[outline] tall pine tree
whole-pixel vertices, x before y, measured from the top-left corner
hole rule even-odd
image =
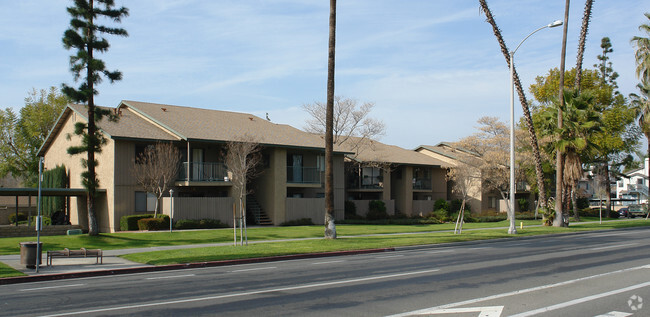
[[[121,28],[115,28],[96,24],[98,18],[106,18],[120,23],[123,17],[128,16],[128,9],[123,7],[114,9],[114,0],[74,0],[74,6],[66,8],[71,16],[69,29],[64,32],[63,40],[64,47],[69,50],[73,49],[77,51],[75,55],[70,56],[70,69],[74,76],[75,82],[82,78],[77,89],[64,84],[62,90],[72,101],[86,105],[88,122],[84,123],[78,122],[75,126],[75,134],[82,136],[82,145],[68,148],[68,153],[72,155],[87,153],[87,158],[82,159],[82,164],[87,170],[82,174],[83,184],[88,192],[87,203],[89,235],[95,235],[99,234],[95,210],[96,193],[99,183],[95,171],[97,164],[95,154],[101,152],[101,147],[106,143],[106,139],[102,136],[96,124],[103,116],[110,115],[109,111],[96,107],[93,97],[99,93],[94,87],[105,77],[112,83],[122,79],[122,74],[118,71],[107,71],[103,61],[94,57],[95,52],[103,53],[107,51],[110,43],[101,35],[108,34],[122,36],[128,36],[127,31]]]

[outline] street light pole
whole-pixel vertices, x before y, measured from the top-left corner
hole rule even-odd
[[[528,35],[509,53],[510,61],[510,136],[510,194],[509,202],[510,224],[508,234],[515,234],[517,233],[515,221],[515,190],[516,186],[515,179],[515,155],[514,151],[515,147],[514,125],[515,127],[514,118],[514,55],[523,42],[535,33],[545,28],[551,28],[559,26],[563,24],[559,19],[549,24],[541,27],[535,30]]]

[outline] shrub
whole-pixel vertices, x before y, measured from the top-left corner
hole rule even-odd
[[[120,217],[120,231],[131,231],[140,230],[138,224],[138,220],[146,218],[152,218],[155,216],[152,214],[139,214],[135,215],[131,215]],[[169,224],[169,216],[160,214],[159,213],[158,218],[166,219],[167,223],[167,227]]]
[[[582,209],[589,208],[589,199],[585,197],[581,197],[577,198],[577,205],[578,209]]]
[[[184,219],[175,221],[174,228],[179,229],[208,229],[225,228],[229,227],[228,225],[223,223],[217,219],[200,219],[198,220],[194,219]]]
[[[311,218],[299,218],[301,219],[297,219],[284,222],[279,225],[281,226],[299,226],[314,225]]]
[[[459,212],[462,205],[462,200],[460,199],[455,199],[451,201],[449,211],[453,213],[455,213]],[[471,211],[471,207],[466,201],[465,208],[465,213],[470,213]]]
[[[464,213],[463,221],[467,223],[474,222],[479,222],[479,220],[478,219],[471,216],[470,212],[466,211]],[[450,216],[451,220],[455,222],[458,218],[458,213],[455,213]]]
[[[16,221],[16,217],[18,218],[17,221],[19,222],[28,220],[28,218],[24,213],[20,212],[18,213],[13,213],[9,214],[8,218],[10,223],[15,223]]]
[[[66,225],[69,223],[66,216],[65,212],[60,210],[53,213],[51,217],[51,221],[53,225]]]
[[[50,217],[46,216],[42,216],[42,224],[43,226],[47,226],[52,225],[52,220]],[[31,219],[31,223],[34,227],[36,224],[36,222],[37,216],[32,216]]]
[[[376,200],[374,200],[369,202],[369,210],[366,216],[367,219],[370,220],[389,219],[389,216],[386,211],[385,203],[382,201]]]
[[[434,203],[434,211],[441,210],[449,211],[450,209],[449,203],[446,200],[442,199],[437,199]]]
[[[518,206],[520,211],[522,212],[529,211],[529,203],[527,199],[525,198],[521,198],[517,200]]]
[[[450,221],[449,212],[446,210],[440,209],[434,211],[428,215],[428,218],[431,218],[439,220],[441,222],[445,222]]]
[[[169,218],[163,218],[160,217],[156,218],[144,218],[137,221],[138,229],[144,231],[148,230],[149,231],[153,231],[169,229]]]

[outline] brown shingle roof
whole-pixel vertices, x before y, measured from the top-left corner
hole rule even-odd
[[[449,167],[448,164],[442,161],[412,150],[408,150],[397,146],[384,144],[380,142],[372,140],[365,140],[358,143],[360,144],[358,152],[354,159],[358,161],[369,162],[375,162],[401,164],[418,165],[439,166],[444,168]],[[344,147],[348,144],[346,149],[351,150],[350,146],[352,146],[357,139],[350,139],[354,142],[344,143]]]
[[[161,126],[176,134],[183,139],[196,140],[235,141],[241,136],[248,135],[256,139],[260,144],[267,145],[324,148],[324,141],[320,136],[305,132],[288,125],[273,123],[251,114],[186,107],[133,101],[122,101],[122,108],[131,110],[149,118]]]
[[[128,108],[120,108],[121,113],[117,122],[111,122],[105,118],[97,124],[105,133],[114,138],[134,138],[154,140],[160,140],[171,141],[180,139],[149,121],[147,119]],[[78,114],[82,116],[87,121],[87,111],[84,105],[73,104],[69,106]]]

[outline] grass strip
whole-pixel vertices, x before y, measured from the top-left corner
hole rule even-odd
[[[268,242],[250,245],[245,247],[239,246],[223,246],[148,252],[123,255],[122,257],[131,261],[155,265],[174,264],[226,260],[299,254],[325,252],[357,250],[406,246],[424,245],[503,238],[515,238],[538,235],[577,232],[632,227],[649,226],[650,223],[643,221],[627,221],[599,224],[582,224],[576,223],[568,228],[544,227],[530,227],[518,230],[518,235],[508,235],[506,231],[492,230],[465,231],[461,234],[457,235],[447,232],[438,232],[417,234],[342,238],[334,240],[328,240],[322,239],[314,240],[276,242]]]
[[[14,269],[7,265],[1,262],[0,263],[0,278],[10,277],[25,276],[26,274]]]

